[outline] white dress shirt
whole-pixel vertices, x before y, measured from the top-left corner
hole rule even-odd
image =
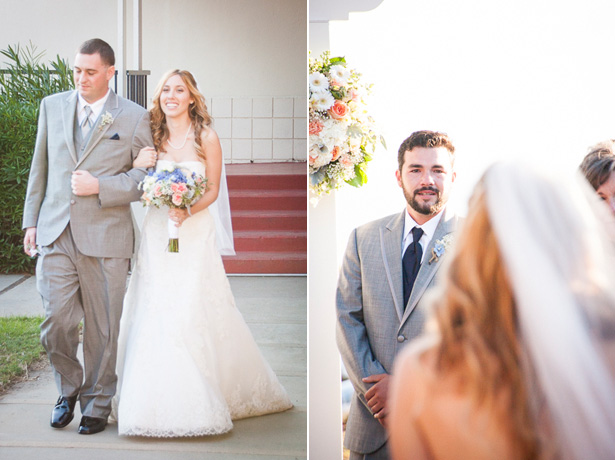
[[[413,239],[411,232],[414,227],[420,227],[424,232],[419,242],[423,250],[421,262],[423,261],[426,255],[425,249],[428,247],[435,233],[435,231],[441,219],[444,207],[438,214],[422,225],[418,225],[406,210],[405,215],[404,227],[402,243],[402,258],[408,246],[412,243]]]
[[[96,121],[100,115],[102,111],[107,99],[109,95],[109,89],[104,97],[91,104],[84,100],[79,93],[78,100],[78,104],[77,111],[79,126],[82,124],[86,116],[85,110],[85,106],[89,105],[92,111],[91,120],[91,126],[93,127]]]

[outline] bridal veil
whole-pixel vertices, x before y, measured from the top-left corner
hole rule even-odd
[[[615,454],[615,247],[612,236],[614,219],[582,177],[557,177],[517,164],[503,163],[494,165],[485,175],[484,182],[489,215],[515,296],[518,318],[520,338],[529,367],[524,368],[532,394],[537,393],[550,415],[557,442],[566,459],[613,459]],[[534,401],[538,427],[540,415]]]
[[[226,173],[224,161],[222,161],[222,165],[218,198],[209,206],[209,210],[214,219],[216,231],[216,245],[218,250],[221,255],[235,255],[229,198],[228,185],[227,187]]]

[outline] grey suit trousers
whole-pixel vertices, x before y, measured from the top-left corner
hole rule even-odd
[[[129,264],[128,258],[102,258],[83,255],[76,247],[69,224],[55,242],[43,248],[37,264],[37,286],[43,300],[45,319],[41,326],[41,342],[46,350],[53,368],[58,391],[63,396],[79,396],[82,415],[107,418],[111,410],[111,401],[115,393],[117,378],[115,371],[118,332]],[[79,343],[79,324],[84,318],[83,339],[84,368],[76,357]]]
[[[386,443],[374,452],[369,453],[365,454],[350,451],[349,460],[389,460],[388,443]]]

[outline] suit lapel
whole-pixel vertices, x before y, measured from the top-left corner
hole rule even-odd
[[[77,107],[78,95],[77,91],[73,91],[67,98],[62,106],[62,113],[63,125],[65,140],[69,150],[71,157],[76,164],[77,162],[77,155],[74,142],[74,127]]]
[[[394,301],[396,312],[400,321],[402,317],[404,308],[403,303],[403,276],[402,269],[401,250],[404,222],[404,210],[401,214],[394,216],[386,225],[380,229],[381,235],[381,248],[384,265],[389,286]]]
[[[455,229],[457,219],[455,215],[447,216],[448,209],[445,209],[444,213],[427,248],[425,256],[422,263],[414,285],[405,311],[402,318],[402,325],[414,309],[425,292],[429,284],[446,256],[446,250],[442,256],[435,260],[430,264],[429,262],[432,257],[432,250],[434,249],[436,242],[444,238],[447,234],[452,233]]]
[[[121,110],[118,106],[118,99],[116,95],[112,90],[110,93],[103,109],[95,124],[92,128],[91,135],[80,159],[77,165],[78,166],[86,159],[103,137],[113,123],[113,122],[102,125],[103,116],[107,113],[109,113],[114,121],[121,111]]]

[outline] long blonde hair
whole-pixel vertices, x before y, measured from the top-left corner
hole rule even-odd
[[[461,391],[473,398],[476,403],[495,410],[499,395],[508,394],[508,404],[503,413],[495,412],[511,420],[514,441],[523,459],[537,458],[543,447],[536,431],[525,376],[522,370],[523,351],[519,341],[516,308],[513,293],[489,218],[484,190],[480,183],[473,197],[472,208],[456,241],[456,252],[446,274],[443,294],[435,303],[435,317],[442,338],[437,349],[437,366],[440,373],[457,377]]]
[[[194,129],[194,146],[199,157],[205,162],[206,156],[201,141],[201,133],[211,125],[212,119],[208,112],[203,94],[199,90],[195,78],[189,71],[185,70],[174,69],[165,73],[159,82],[156,88],[153,99],[153,105],[150,111],[150,123],[155,149],[159,152],[165,151],[163,148],[164,143],[169,139],[169,132],[165,115],[160,106],[160,97],[164,86],[170,77],[177,75],[181,77],[194,101],[189,108],[189,116],[192,122]]]

